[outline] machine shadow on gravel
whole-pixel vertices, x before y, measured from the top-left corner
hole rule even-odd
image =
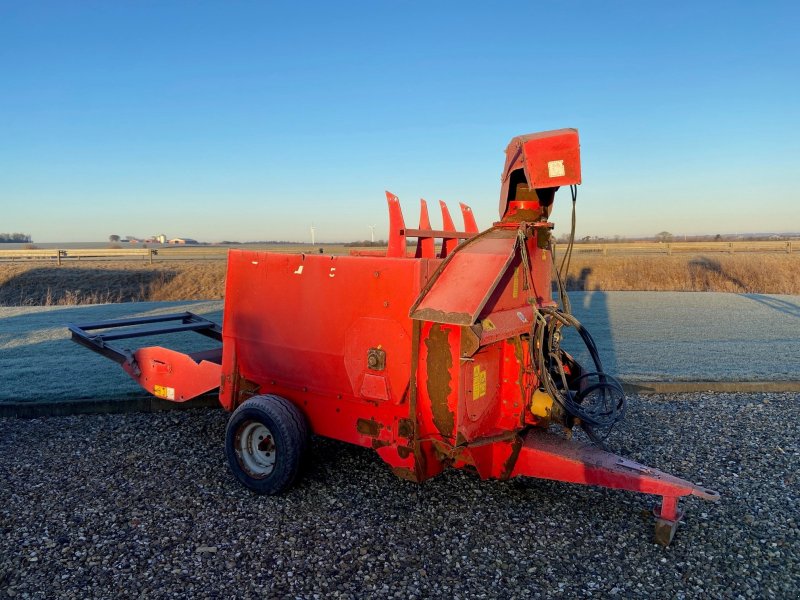
[[[0,306],[43,306],[76,305],[141,301],[147,301],[155,290],[169,283],[179,274],[176,270],[159,270],[143,268],[138,270],[124,269],[95,269],[60,267],[32,269],[19,274],[0,284]]]

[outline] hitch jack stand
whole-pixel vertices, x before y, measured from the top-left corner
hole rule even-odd
[[[656,518],[655,541],[666,546],[672,541],[683,512],[678,510],[678,497],[692,495],[714,502],[719,499],[719,494],[653,468],[602,450],[594,446],[582,444],[542,430],[531,430],[526,436],[510,477],[527,476],[620,489],[662,496],[661,506],[653,511]]]

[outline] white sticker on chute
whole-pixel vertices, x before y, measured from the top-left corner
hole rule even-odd
[[[561,177],[565,176],[565,169],[563,160],[557,160],[548,162],[548,173],[551,178],[557,177]]]
[[[292,273],[296,274],[302,274],[304,266],[305,265],[300,265],[297,269],[297,270]]]

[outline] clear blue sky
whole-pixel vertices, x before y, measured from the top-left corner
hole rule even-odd
[[[400,195],[409,224],[415,224],[419,198],[471,204],[482,228],[495,221],[504,147],[514,134],[576,126],[582,137],[583,180],[578,199],[578,235],[651,235],[664,229],[678,234],[800,230],[800,9],[792,2],[327,2],[0,2],[0,232],[25,231],[41,242],[105,240],[109,234],[187,236],[206,241],[282,239],[307,241],[312,221],[321,241],[366,239],[373,223],[380,238],[387,235],[384,189]],[[568,228],[568,191],[561,190],[554,219],[560,234]]]

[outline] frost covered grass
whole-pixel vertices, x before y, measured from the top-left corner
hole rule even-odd
[[[72,307],[0,307],[0,402],[48,402],[65,400],[140,397],[146,394],[117,364],[79,346],[71,341],[67,323],[79,323],[190,311],[222,324],[222,303],[218,301],[202,302],[127,303]],[[175,335],[161,336],[119,341],[118,346],[134,350],[142,346],[163,345],[183,352],[209,349],[219,344],[198,334],[184,333]]]
[[[668,381],[796,381],[800,376],[800,297],[700,293],[597,292],[570,293],[575,314],[593,335],[606,371],[628,382]],[[68,307],[0,307],[0,402],[34,402],[85,399],[110,399],[146,395],[117,364],[71,342],[66,323],[80,323],[190,311],[222,324],[222,301],[197,301],[193,302],[128,303]],[[183,352],[210,349],[218,344],[198,334],[186,333],[118,341],[118,346],[134,350],[143,346],[161,345]],[[568,336],[563,345],[586,365],[589,359],[581,353],[582,344]]]

